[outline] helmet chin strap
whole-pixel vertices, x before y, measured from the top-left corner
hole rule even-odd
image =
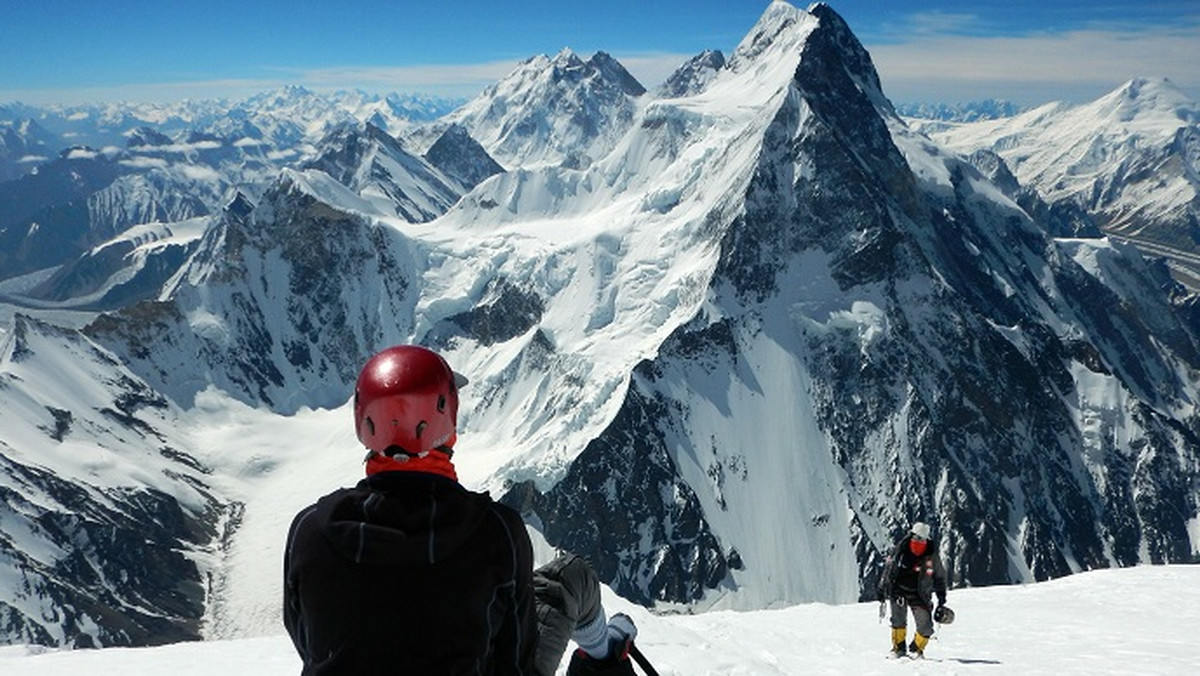
[[[378,455],[387,458],[394,458],[397,456],[404,456],[408,459],[418,459],[426,456],[429,452],[421,453],[413,453],[399,446],[392,446],[380,451],[368,450],[362,462],[368,462],[373,456]],[[452,458],[454,454],[454,449],[448,446],[442,445],[432,449],[444,453],[448,458]]]
[[[390,446],[381,453],[386,457],[394,458],[399,455],[407,456],[409,458],[415,458],[422,457],[422,454],[411,452],[399,446]]]

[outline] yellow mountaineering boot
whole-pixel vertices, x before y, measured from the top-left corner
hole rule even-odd
[[[906,635],[907,631],[905,627],[894,628],[894,626],[891,630],[892,650],[894,656],[899,657],[905,656],[906,652]]]
[[[913,652],[915,657],[922,657],[924,649],[928,643],[930,639],[929,637],[917,633],[914,637],[912,646]]]

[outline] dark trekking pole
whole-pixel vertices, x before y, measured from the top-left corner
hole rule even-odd
[[[659,676],[659,674],[637,647],[636,645],[631,643],[629,647],[629,652],[630,656],[641,668],[645,672],[646,676]]]

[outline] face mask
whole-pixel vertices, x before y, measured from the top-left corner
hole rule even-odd
[[[921,556],[925,552],[927,545],[927,540],[919,540],[914,538],[910,540],[910,551],[917,556]]]

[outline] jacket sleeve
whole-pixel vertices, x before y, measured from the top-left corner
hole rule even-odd
[[[293,566],[294,551],[298,531],[307,516],[313,512],[312,507],[297,515],[290,527],[284,552],[283,571],[283,622],[295,648],[303,663],[308,664],[309,653],[307,643],[307,633],[301,608],[300,582]]]
[[[513,546],[514,562],[511,608],[495,638],[494,655],[495,674],[529,676],[540,673],[534,669],[538,640],[533,591],[533,561],[532,546],[523,522],[516,512],[505,509],[500,512]]]

